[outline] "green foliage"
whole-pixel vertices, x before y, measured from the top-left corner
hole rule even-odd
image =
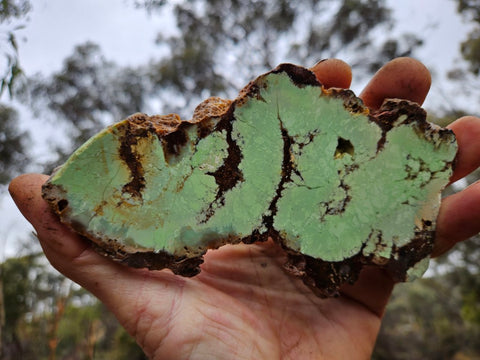
[[[105,358],[115,359],[122,360],[146,360],[147,358],[141,349],[134,340],[122,327],[118,327],[117,331],[115,333],[113,341],[115,345],[110,348],[110,351],[106,352]]]
[[[25,16],[31,9],[31,5],[29,0],[0,0],[0,22],[13,18],[20,18]]]
[[[166,4],[168,0],[134,0],[134,5],[139,8],[144,8],[149,12]]]
[[[60,322],[58,330],[59,338],[59,345],[57,351],[58,358],[65,359],[75,358],[78,359],[112,359],[125,360],[146,359],[144,353],[134,341],[119,324],[113,315],[99,302],[96,300],[87,304],[72,305],[72,300],[67,307]]]
[[[453,110],[451,111],[446,113],[441,116],[437,116],[435,113],[431,112],[430,111],[427,115],[427,120],[436,124],[442,127],[446,127],[454,121],[459,118],[467,115],[464,111],[460,110]]]
[[[3,76],[0,80],[0,97],[7,88],[9,93],[12,98],[14,91],[14,85],[16,84],[16,80],[24,73],[19,64],[15,36],[12,32],[8,34],[9,42],[14,50],[14,54],[4,53],[5,57],[7,61],[7,68],[4,72]]]
[[[58,148],[59,158],[54,165],[61,163],[72,150],[101,128],[136,111],[148,111],[155,105],[154,113],[179,112],[184,116],[190,116],[193,106],[209,95],[232,97],[249,80],[280,62],[289,61],[307,65],[328,57],[341,57],[353,65],[355,73],[369,73],[394,57],[411,55],[423,44],[422,39],[411,33],[393,38],[387,36],[394,22],[385,0],[310,0],[306,1],[230,0],[132,0],[133,5],[148,12],[153,16],[171,16],[174,21],[173,29],[163,29],[156,42],[167,54],[138,67],[122,67],[104,57],[99,47],[92,43],[80,44],[64,62],[61,70],[49,76],[29,79],[28,92],[22,100],[31,99],[42,119],[53,117],[59,124],[68,124],[69,130],[65,137],[71,140],[67,147]],[[71,290],[54,339],[52,330],[58,310],[58,301],[65,298],[65,279],[53,272],[35,254],[7,260],[0,266],[4,293],[5,321],[2,337],[3,359],[47,359],[50,353],[49,342],[57,339],[56,357],[64,359],[145,359],[144,354],[111,314],[103,306],[82,290]],[[448,270],[440,276],[398,286],[386,314],[373,359],[411,359],[480,358],[480,238],[476,238],[458,245],[454,253],[438,261],[439,268]],[[8,26],[6,32],[0,33],[0,56],[5,59],[5,66],[0,68],[0,93],[7,91],[16,96],[16,85],[22,74],[18,53],[17,31],[26,23],[31,6],[29,0],[0,0],[0,23]],[[0,184],[4,184],[23,169],[27,161],[28,134],[19,130],[18,115],[13,108],[0,104]],[[480,0],[456,0],[459,11],[474,28],[459,49],[469,65],[470,79],[461,72],[451,72],[462,84],[462,89],[468,88],[472,78],[480,76]],[[464,113],[453,106],[454,111],[437,120],[443,127]],[[468,184],[480,177],[480,170],[466,178]]]
[[[8,183],[13,177],[21,172],[29,159],[27,152],[27,142],[29,138],[29,133],[20,131],[18,127],[18,113],[11,107],[0,104],[0,185]]]
[[[5,314],[5,322],[8,327],[14,327],[22,316],[30,309],[34,295],[32,291],[31,284],[28,276],[29,274],[30,268],[36,256],[25,256],[27,257],[13,258],[8,260],[2,264],[1,272],[3,286],[5,307],[9,310]]]
[[[299,2],[258,0],[253,2],[245,0],[205,0],[201,1],[179,1],[172,6],[177,30],[174,35],[164,34],[159,36],[158,43],[169,50],[169,56],[151,64],[151,77],[158,90],[167,86],[179,97],[185,99],[187,105],[209,94],[232,96],[244,83],[281,62],[289,61],[301,64],[313,64],[321,58],[344,56],[359,70],[372,71],[391,58],[411,53],[421,42],[412,34],[397,38],[387,38],[379,42],[373,35],[375,29],[388,28],[392,25],[389,9],[382,0],[371,1],[349,0],[336,1],[314,0]],[[136,1],[137,6],[142,6],[152,12],[165,10],[169,2],[161,1]]]
[[[464,288],[456,282],[458,270],[455,270],[451,273],[433,278],[420,279],[413,283],[397,285],[383,321],[381,330],[372,359],[378,360],[385,359],[440,359],[452,359],[456,356],[469,354],[469,359],[478,358],[480,354],[480,345],[478,341],[480,334],[480,323],[471,323],[464,318],[465,299],[463,294]],[[479,277],[479,273],[467,272],[462,275],[467,277],[471,280]],[[480,304],[477,297],[476,306]]]
[[[359,70],[372,71],[391,58],[411,53],[421,42],[412,33],[398,39],[390,38],[377,42],[372,30],[391,27],[390,12],[383,0],[370,1],[346,0],[332,2],[324,0],[311,0],[303,2],[257,0],[253,2],[245,0],[207,0],[170,2],[166,1],[134,1],[134,5],[148,11],[154,16],[172,16],[175,21],[174,29],[160,33],[156,42],[167,54],[138,68],[119,67],[112,61],[105,60],[97,44],[87,43],[76,47],[73,54],[66,59],[62,69],[48,78],[31,79],[29,95],[39,110],[46,105],[56,118],[70,127],[68,137],[71,141],[67,148],[58,148],[59,157],[54,163],[61,163],[71,151],[106,125],[119,120],[136,111],[148,111],[148,104],[156,104],[155,113],[178,112],[183,118],[190,118],[194,106],[210,95],[233,98],[242,86],[254,77],[281,62],[290,61],[302,64],[314,64],[318,59],[336,56],[346,56]]]
[[[88,42],[75,48],[73,54],[64,60],[63,67],[59,72],[55,73],[47,80],[39,78],[33,80],[31,84],[33,98],[47,99],[49,108],[59,116],[71,122],[72,128],[79,132],[86,132],[85,136],[90,136],[93,129],[105,124],[102,117],[108,114],[112,117],[110,121],[129,114],[131,111],[140,110],[143,104],[142,93],[144,89],[135,77],[134,69],[123,69],[104,58],[98,45]]]
[[[461,14],[462,14],[466,15],[470,17],[472,21],[479,23],[480,23],[480,0],[456,0],[457,2],[457,11]]]
[[[106,125],[117,121],[132,113],[140,111],[144,106],[146,89],[145,80],[140,69],[121,68],[114,63],[105,59],[98,45],[89,42],[75,47],[73,54],[65,59],[61,71],[54,73],[48,80],[39,77],[30,80],[29,89],[33,104],[42,114],[45,110],[42,106],[46,103],[49,109],[60,122],[67,122],[69,130],[68,137],[70,142],[67,148],[56,148],[60,158],[55,160],[55,166],[62,162],[72,150],[77,147]]]
[[[2,334],[2,345],[0,357],[6,360],[45,360],[50,358],[52,344],[56,344],[54,352],[59,359],[147,359],[139,347],[120,325],[113,315],[100,303],[82,289],[72,288],[72,284],[59,274],[51,272],[40,253],[8,259],[0,267],[1,272],[0,283],[3,287],[5,318]]]
[[[461,310],[462,316],[465,320],[476,324],[480,324],[480,292],[476,289],[472,289],[464,295],[464,302]]]
[[[463,57],[469,64],[470,71],[477,76],[480,75],[480,0],[456,0],[458,12],[464,16],[469,22],[474,24],[474,28],[468,35],[466,40],[462,42],[460,50]]]
[[[470,64],[470,71],[477,76],[480,75],[480,26],[471,32],[468,37],[461,45],[461,52],[463,56]]]
[[[13,25],[7,30],[2,30],[0,33],[0,49],[2,49],[2,55],[5,59],[6,64],[4,68],[0,68],[0,97],[6,88],[11,96],[13,96],[13,87],[17,80],[23,73],[19,60],[16,32],[24,27],[23,22],[26,16],[32,8],[29,0],[0,0],[0,24],[8,23],[10,26],[12,22],[18,23]]]
[[[3,287],[3,296],[5,312],[5,326],[2,333],[3,355],[5,359],[35,359],[37,355],[47,351],[45,339],[45,334],[48,327],[48,312],[39,318],[37,316],[38,312],[50,307],[52,299],[58,294],[63,278],[48,272],[43,257],[37,253],[21,257],[8,259],[1,266],[1,283]]]

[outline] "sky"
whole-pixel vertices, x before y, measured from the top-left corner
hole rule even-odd
[[[174,26],[165,18],[161,19],[157,16],[149,16],[145,11],[134,8],[132,0],[36,0],[26,29],[20,33],[27,40],[20,43],[20,56],[23,68],[30,75],[37,72],[48,73],[59,69],[64,58],[72,53],[74,46],[92,39],[101,46],[102,51],[108,59],[113,59],[121,65],[129,65],[140,64],[146,59],[160,55],[160,48],[152,46],[158,32],[166,33]],[[412,31],[427,39],[426,45],[419,51],[418,56],[430,69],[440,71],[453,65],[457,60],[459,43],[465,38],[468,27],[456,13],[454,0],[386,0],[393,9],[397,24],[396,32]]]
[[[24,68],[28,75],[37,72],[51,72],[60,69],[63,59],[71,54],[75,45],[89,41],[93,41],[99,44],[106,57],[124,65],[132,65],[140,63],[144,60],[155,56],[156,47],[152,46],[159,29],[166,27],[157,16],[150,16],[143,10],[134,8],[133,1],[121,0],[36,0],[28,25],[22,33],[26,39],[20,49],[20,57]]]
[[[431,89],[424,104],[424,108],[431,109],[442,108],[442,110],[448,109],[449,104],[446,100],[449,94],[454,91],[454,86],[451,86],[446,76],[447,71],[461,63],[459,52],[460,44],[471,30],[471,26],[456,13],[456,0],[386,0],[394,8],[394,15],[398,24],[398,32],[412,30],[426,40],[424,46],[414,55],[428,67],[433,76]],[[466,101],[460,105],[467,109],[470,104]]]
[[[159,31],[166,32],[172,31],[173,25],[168,18],[161,19],[157,16],[149,16],[145,11],[134,8],[131,0],[35,0],[26,28],[19,33],[19,50],[22,67],[27,75],[38,73],[46,75],[60,69],[64,58],[72,53],[74,46],[89,40],[98,43],[107,59],[111,59],[121,65],[132,65],[144,63],[148,59],[161,55],[161,49],[152,45]],[[425,106],[433,108],[442,104],[449,86],[442,74],[458,62],[458,44],[465,38],[469,28],[456,13],[454,0],[388,0],[389,5],[393,7],[398,27],[392,31],[400,33],[408,30],[419,33],[422,37],[428,39],[425,46],[418,52],[418,58],[426,64],[434,74],[433,86]],[[14,245],[17,239],[32,230],[19,213],[8,195],[0,193],[0,261],[7,256],[14,256],[16,249]],[[40,148],[47,143],[44,136],[32,140]],[[21,125],[26,129],[30,124],[25,120]],[[357,93],[362,89],[354,89]]]

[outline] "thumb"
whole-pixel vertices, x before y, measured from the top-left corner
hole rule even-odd
[[[132,283],[139,272],[116,263],[98,254],[93,250],[89,241],[74,233],[55,216],[41,195],[41,188],[49,176],[37,174],[26,174],[18,177],[12,181],[9,187],[9,192],[20,211],[35,229],[40,243],[47,258],[56,269],[91,292],[108,305],[109,303],[114,307],[120,292],[122,296],[128,291],[129,287],[135,287]]]
[[[158,338],[165,335],[173,304],[178,301],[180,293],[186,280],[180,279],[168,271],[150,271],[130,268],[116,263],[96,253],[90,246],[90,242],[74,233],[57,219],[41,196],[41,187],[48,177],[44,175],[34,174],[21,175],[12,181],[9,187],[9,191],[18,208],[36,230],[40,242],[46,256],[52,265],[62,273],[88,290],[96,296],[113,312],[120,322],[144,349],[149,354],[162,342]],[[156,336],[149,337],[150,332]],[[152,306],[152,299],[156,300]]]
[[[90,244],[86,241],[75,235],[64,225],[60,223],[56,216],[51,212],[48,205],[41,196],[41,188],[43,184],[49,177],[45,175],[35,174],[25,174],[14,179],[9,186],[9,192],[20,211],[36,230],[37,235],[46,254],[52,260],[52,265],[60,267],[58,270],[62,272],[64,265],[78,257],[85,251],[90,248]]]

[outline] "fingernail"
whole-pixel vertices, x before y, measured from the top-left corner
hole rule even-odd
[[[325,59],[322,59],[316,62],[312,67],[314,67],[319,64],[328,60],[328,58],[323,58]]]

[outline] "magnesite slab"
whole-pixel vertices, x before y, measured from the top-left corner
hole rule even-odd
[[[43,196],[62,221],[78,233],[94,242],[97,251],[125,265],[155,269],[169,268],[177,275],[193,276],[198,273],[206,251],[226,244],[251,243],[271,238],[283,248],[287,256],[285,269],[300,277],[320,296],[335,296],[343,282],[354,283],[364,265],[384,267],[397,282],[419,276],[426,270],[433,245],[441,191],[448,184],[457,150],[454,133],[426,122],[426,112],[417,104],[403,100],[388,100],[374,114],[349,90],[323,88],[309,69],[289,64],[283,64],[249,83],[234,101],[210,97],[197,107],[191,120],[183,121],[177,115],[155,116],[136,114],[105,129],[85,143],[54,173],[43,187]]]

